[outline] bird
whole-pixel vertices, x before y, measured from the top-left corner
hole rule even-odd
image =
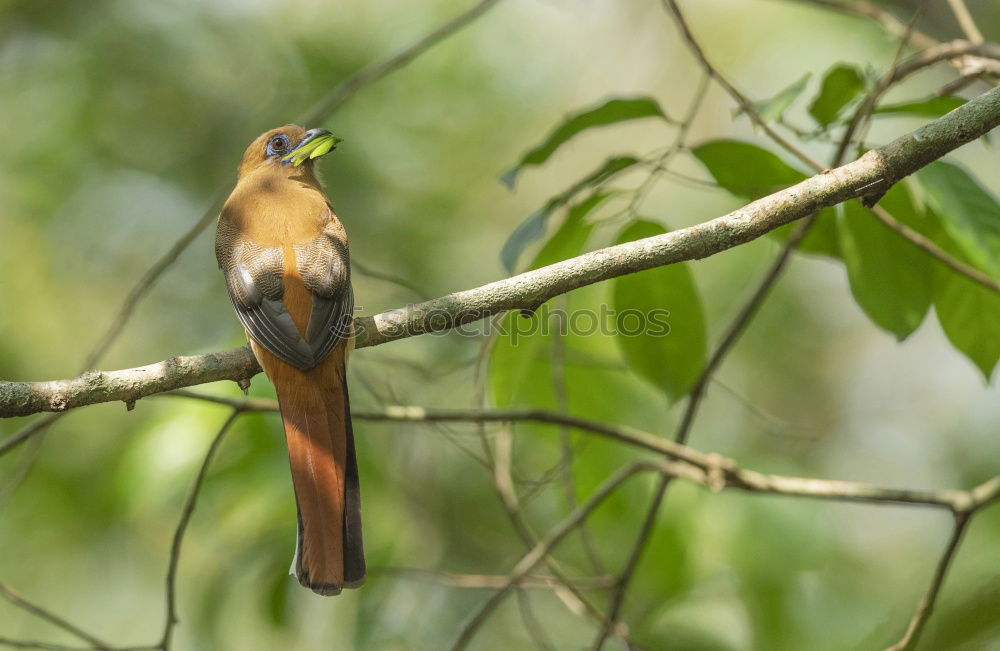
[[[264,132],[248,146],[239,164],[236,185],[221,210],[217,224],[215,251],[236,315],[244,327],[253,354],[276,391],[285,436],[297,510],[297,538],[291,570],[301,584],[317,594],[331,596],[364,583],[366,572],[362,537],[359,482],[346,374],[348,358],[353,347],[353,295],[347,234],[315,173],[317,159],[335,148],[340,140],[324,129],[307,129],[290,124]]]

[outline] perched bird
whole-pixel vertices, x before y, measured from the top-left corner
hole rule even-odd
[[[333,210],[314,171],[315,161],[340,142],[326,130],[287,125],[264,133],[249,145],[239,165],[237,183],[219,215],[216,237],[216,257],[225,277],[230,298],[257,360],[276,389],[286,440],[298,513],[298,535],[292,569],[301,584],[322,595],[338,595],[343,588],[358,588],[365,580],[358,477],[346,379],[346,365],[352,345],[353,296],[346,231]]]

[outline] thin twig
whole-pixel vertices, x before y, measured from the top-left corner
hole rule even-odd
[[[422,54],[468,25],[498,4],[501,0],[482,0],[471,8],[448,21],[387,59],[368,66],[342,82],[318,102],[314,108],[307,113],[303,123],[310,125],[317,125],[324,121],[357,91],[383,78],[389,74],[405,66]]]
[[[12,604],[33,615],[50,623],[68,633],[89,644],[94,648],[103,650],[112,649],[112,645],[83,630],[61,617],[23,597],[4,584],[0,584],[0,595]]]
[[[569,404],[568,389],[565,374],[565,363],[566,343],[561,324],[556,330],[552,339],[550,362],[551,379],[557,412],[569,413]],[[558,470],[568,507],[571,511],[578,506],[573,468],[575,453],[572,443],[570,427],[559,426],[559,434],[561,455]],[[597,551],[596,544],[586,523],[582,523],[578,530],[582,547],[595,573],[602,574],[606,571],[603,563]],[[559,296],[558,310],[566,314],[567,296]]]
[[[465,574],[418,568],[388,566],[369,568],[372,574],[396,574],[417,579],[424,579],[450,587],[466,589],[501,589],[509,578],[505,575]],[[563,587],[562,582],[553,576],[538,574],[530,574],[523,577],[518,583],[519,587],[526,589],[558,590]],[[593,577],[573,577],[571,582],[587,589],[603,589],[611,586],[613,579],[609,576],[597,576]]]
[[[200,490],[210,465],[229,428],[242,412],[238,409],[234,409],[222,425],[210,445],[192,484],[173,538],[166,581],[166,614],[162,636],[158,646],[163,651],[170,651],[175,626],[179,621],[177,616],[176,581],[183,538],[194,511]]]
[[[30,424],[0,442],[0,458],[16,447],[47,429],[50,425],[64,414],[60,413],[51,413],[39,418]]]
[[[19,649],[38,649],[50,651],[89,651],[97,648],[90,646],[85,647],[79,646],[70,646],[52,643],[38,641],[18,640],[2,637],[0,637],[0,646]]]
[[[223,201],[228,192],[228,182],[225,189],[217,191],[205,213],[185,232],[172,245],[154,264],[150,266],[130,290],[107,330],[88,355],[83,365],[84,371],[94,368],[124,329],[139,302],[158,280],[163,273],[172,265],[187,248],[209,225],[214,222]]]
[[[940,61],[952,59],[974,52],[982,56],[997,57],[1000,53],[995,46],[982,47],[983,40],[970,39],[971,43],[960,41],[932,45],[926,50],[900,63],[900,59],[908,43],[914,36],[916,19],[923,12],[924,2],[904,31],[889,73],[883,76],[855,111],[834,157],[832,166],[837,168],[841,164],[856,133],[874,110],[879,99],[892,87],[913,74]],[[929,240],[894,220],[881,208],[875,207],[876,215],[885,223],[912,242],[957,272],[990,289],[1000,292],[1000,283],[972,267],[955,258]],[[765,122],[748,99],[713,68],[689,28],[675,0],[661,0],[667,4],[689,46],[704,67],[751,117],[758,124]],[[797,147],[770,131],[765,131],[773,140],[791,154],[804,161],[817,171],[821,171],[825,168],[816,161],[804,155]],[[962,0],[951,0],[963,5]]]
[[[619,619],[624,602],[632,576],[645,549],[646,543],[650,537],[662,502],[673,475],[662,474],[654,490],[653,498],[647,509],[642,524],[636,537],[636,542],[630,550],[622,570],[617,577],[610,601],[604,624],[599,630],[591,647],[594,651],[599,651],[604,645],[612,627],[619,623]]]
[[[905,22],[899,19],[891,12],[873,3],[855,0],[805,0],[811,4],[843,13],[859,17],[867,18],[879,23],[888,34],[894,37],[902,39],[906,33],[911,33],[910,40],[917,48],[925,49],[938,44],[936,39],[920,31],[913,28]]]
[[[618,576],[603,623],[598,632],[592,647],[599,651],[603,646],[612,628],[617,625],[620,612],[631,577],[645,547],[645,541],[649,536],[665,492],[670,480],[669,476],[663,475],[654,493],[653,500],[648,508],[637,538],[637,542],[631,549],[621,572]],[[701,62],[705,73],[697,88],[672,146],[650,174],[650,179],[660,170],[665,170],[673,154],[684,147],[690,130],[707,94],[709,79],[716,78],[725,88],[726,84],[703,55],[701,50],[679,12],[677,16],[678,25],[692,49]],[[736,96],[743,97],[737,91]],[[729,89],[735,90],[730,84]]]
[[[948,0],[948,3],[958,23],[968,40],[976,44],[984,43],[984,39],[965,3],[964,0]]]
[[[540,624],[533,612],[528,593],[519,586],[517,586],[515,592],[519,610],[524,627],[535,644],[535,646],[543,651],[553,651],[555,648],[549,640],[543,628]]]
[[[943,508],[956,512],[980,509],[1000,496],[1000,479],[991,480],[970,491],[902,489],[856,482],[779,476],[739,468],[735,461],[713,453],[706,453],[679,442],[628,426],[611,424],[540,409],[437,409],[414,406],[390,406],[382,410],[352,410],[352,417],[359,420],[414,423],[465,422],[474,424],[531,422],[556,426],[567,426],[670,458],[688,464],[707,477],[714,477],[714,483],[706,486],[715,489],[731,488],[753,492],[861,502],[905,504]],[[209,400],[232,408],[240,408],[241,401],[189,392],[177,392],[163,395]],[[275,401],[248,400],[244,411],[263,409],[272,411],[278,409]],[[690,473],[683,473],[683,478],[705,483]],[[683,420],[674,437],[685,433],[684,425],[688,420]]]
[[[494,445],[495,452],[490,448],[485,429],[486,421],[476,421],[478,435],[494,469],[491,478],[494,489],[515,532],[527,549],[533,548],[538,543],[537,538],[521,512],[513,480],[513,442],[511,429],[505,427],[498,432]],[[546,555],[544,561],[549,571],[558,582],[561,589],[557,589],[557,594],[574,615],[584,613],[603,624],[603,615],[565,574],[555,558]],[[495,315],[491,321],[490,334],[481,347],[474,370],[473,393],[473,405],[481,413],[485,404],[486,372],[489,356],[498,339],[498,326],[504,315]],[[624,627],[617,627],[614,632],[631,647],[635,646]]]
[[[356,272],[373,279],[395,285],[408,291],[422,300],[428,300],[432,297],[424,292],[415,284],[400,276],[380,271],[361,263],[356,259],[352,259],[351,262],[352,269]]]
[[[927,591],[922,598],[902,638],[896,643],[888,647],[886,651],[910,651],[915,648],[926,624],[934,609],[938,594],[948,572],[951,563],[959,548],[964,532],[971,518],[971,513],[960,513],[955,516],[955,523],[947,546],[939,559],[933,576]]]
[[[1000,293],[1000,282],[970,265],[954,257],[934,242],[920,233],[895,219],[890,213],[877,204],[871,210],[875,217],[882,223],[900,235],[906,240],[930,255],[951,269],[990,290]]]
[[[767,136],[812,168],[822,170],[823,166],[805,152],[786,139],[772,128],[756,109],[751,101],[731,84],[710,62],[688,26],[675,0],[660,0],[664,7],[673,18],[686,43],[703,68],[736,102],[756,126],[762,130]]]
[[[557,525],[528,552],[513,568],[502,587],[488,600],[477,609],[464,624],[451,648],[454,651],[464,649],[487,618],[502,602],[519,580],[528,573],[551,552],[552,548],[556,545],[623,483],[640,472],[659,469],[660,465],[641,462],[624,467],[612,475],[595,490],[591,497]]]
[[[988,43],[974,44],[967,41],[958,40],[942,43],[914,55],[892,66],[889,72],[882,76],[860,103],[853,114],[834,160],[834,166],[845,160],[847,151],[862,131],[861,125],[868,121],[879,101],[889,89],[914,74],[939,62],[957,60],[972,54],[991,59],[1000,59],[1000,46]]]

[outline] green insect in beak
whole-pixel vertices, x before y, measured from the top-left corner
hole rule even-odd
[[[281,159],[283,164],[291,164],[296,167],[308,160],[319,158],[334,149],[343,140],[322,129],[312,129],[307,132],[305,137],[294,150],[290,152]]]

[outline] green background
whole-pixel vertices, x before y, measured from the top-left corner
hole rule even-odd
[[[295,120],[349,73],[400,48],[470,4],[462,2],[163,1],[0,1],[0,377],[14,381],[73,377],[137,279],[228,187],[244,147],[262,131]],[[522,170],[513,193],[498,178],[568,114],[609,97],[653,96],[672,119],[681,117],[698,83],[699,71],[657,1],[508,0],[467,30],[354,97],[323,125],[345,141],[320,164],[333,205],[350,232],[352,255],[367,268],[406,279],[420,294],[354,270],[357,303],[366,315],[503,278],[499,252],[516,225],[613,154],[644,154],[670,143],[675,127],[653,117],[582,133],[539,166]],[[179,649],[442,649],[487,591],[452,587],[410,569],[490,575],[507,573],[524,552],[493,489],[474,427],[356,424],[370,574],[365,588],[333,599],[317,598],[286,576],[294,541],[294,506],[278,419],[269,414],[242,416],[220,449],[187,535],[179,572]],[[976,365],[953,348],[935,317],[872,323],[842,263],[827,256],[799,255],[712,384],[690,443],[761,471],[929,488],[967,488],[997,473],[1000,395]],[[654,649],[879,649],[900,636],[950,532],[946,512],[708,492],[679,482],[671,490],[623,611],[634,637]],[[151,397],[127,412],[121,403],[77,409],[57,422],[43,441],[0,459],[0,581],[115,645],[149,644],[160,636],[168,549],[188,486],[227,409],[189,400]],[[772,97],[808,73],[806,96],[817,94],[825,71],[840,62],[884,72],[898,44],[875,25],[788,1],[684,2],[692,27],[716,66],[753,99]],[[211,228],[186,250],[146,297],[99,368],[115,369],[238,346],[244,341],[213,258]],[[400,404],[463,408],[474,404],[473,364],[484,339],[451,335],[416,338],[357,352],[351,359],[352,402],[358,410]],[[656,388],[638,353],[594,335],[565,341],[567,398],[571,413],[669,435],[681,410]],[[1000,644],[1000,584],[996,573],[1000,510],[976,516],[942,594],[923,648],[981,649]],[[704,309],[710,348],[781,244],[765,238],[687,267]],[[554,428],[517,427],[513,452],[527,521],[542,534],[568,512],[564,493],[550,476],[561,450]],[[493,405],[559,407],[550,379],[551,340],[530,339],[494,350],[488,398]],[[745,204],[727,191],[666,178],[652,187],[641,216],[671,229],[699,223]],[[630,483],[593,516],[589,530],[609,571],[620,569],[646,509],[653,483],[649,477]],[[528,603],[554,648],[584,648],[594,636],[592,621],[571,613],[553,590],[527,590]],[[692,128],[692,144],[733,137],[776,151],[714,86]],[[573,435],[578,499],[638,452],[584,435]],[[513,597],[490,620],[473,645],[479,649],[527,648],[532,643]],[[0,601],[0,636],[73,643],[67,636]],[[997,192],[997,152],[976,142],[949,157]],[[952,340],[997,341],[996,321],[979,309],[947,327]],[[953,77],[937,67],[892,92],[887,102],[923,97]],[[591,307],[638,289],[608,283],[572,293],[568,306]],[[877,121],[868,140],[881,143],[930,119],[904,115]],[[593,573],[575,536],[558,555],[573,577]],[[624,223],[598,216],[591,246],[613,241]],[[936,8],[923,26],[942,39],[959,33]],[[683,155],[675,169],[710,181],[697,157]],[[977,3],[981,26],[1000,18],[994,3]],[[809,101],[798,101],[785,116],[807,125]],[[616,179],[614,187],[635,187],[645,176],[637,171]],[[198,389],[238,397],[236,385],[224,383]],[[0,421],[0,434],[11,434],[29,420]],[[805,146],[823,161],[829,146],[818,140]],[[250,392],[274,395],[261,375]],[[588,592],[603,608],[606,591]]]

